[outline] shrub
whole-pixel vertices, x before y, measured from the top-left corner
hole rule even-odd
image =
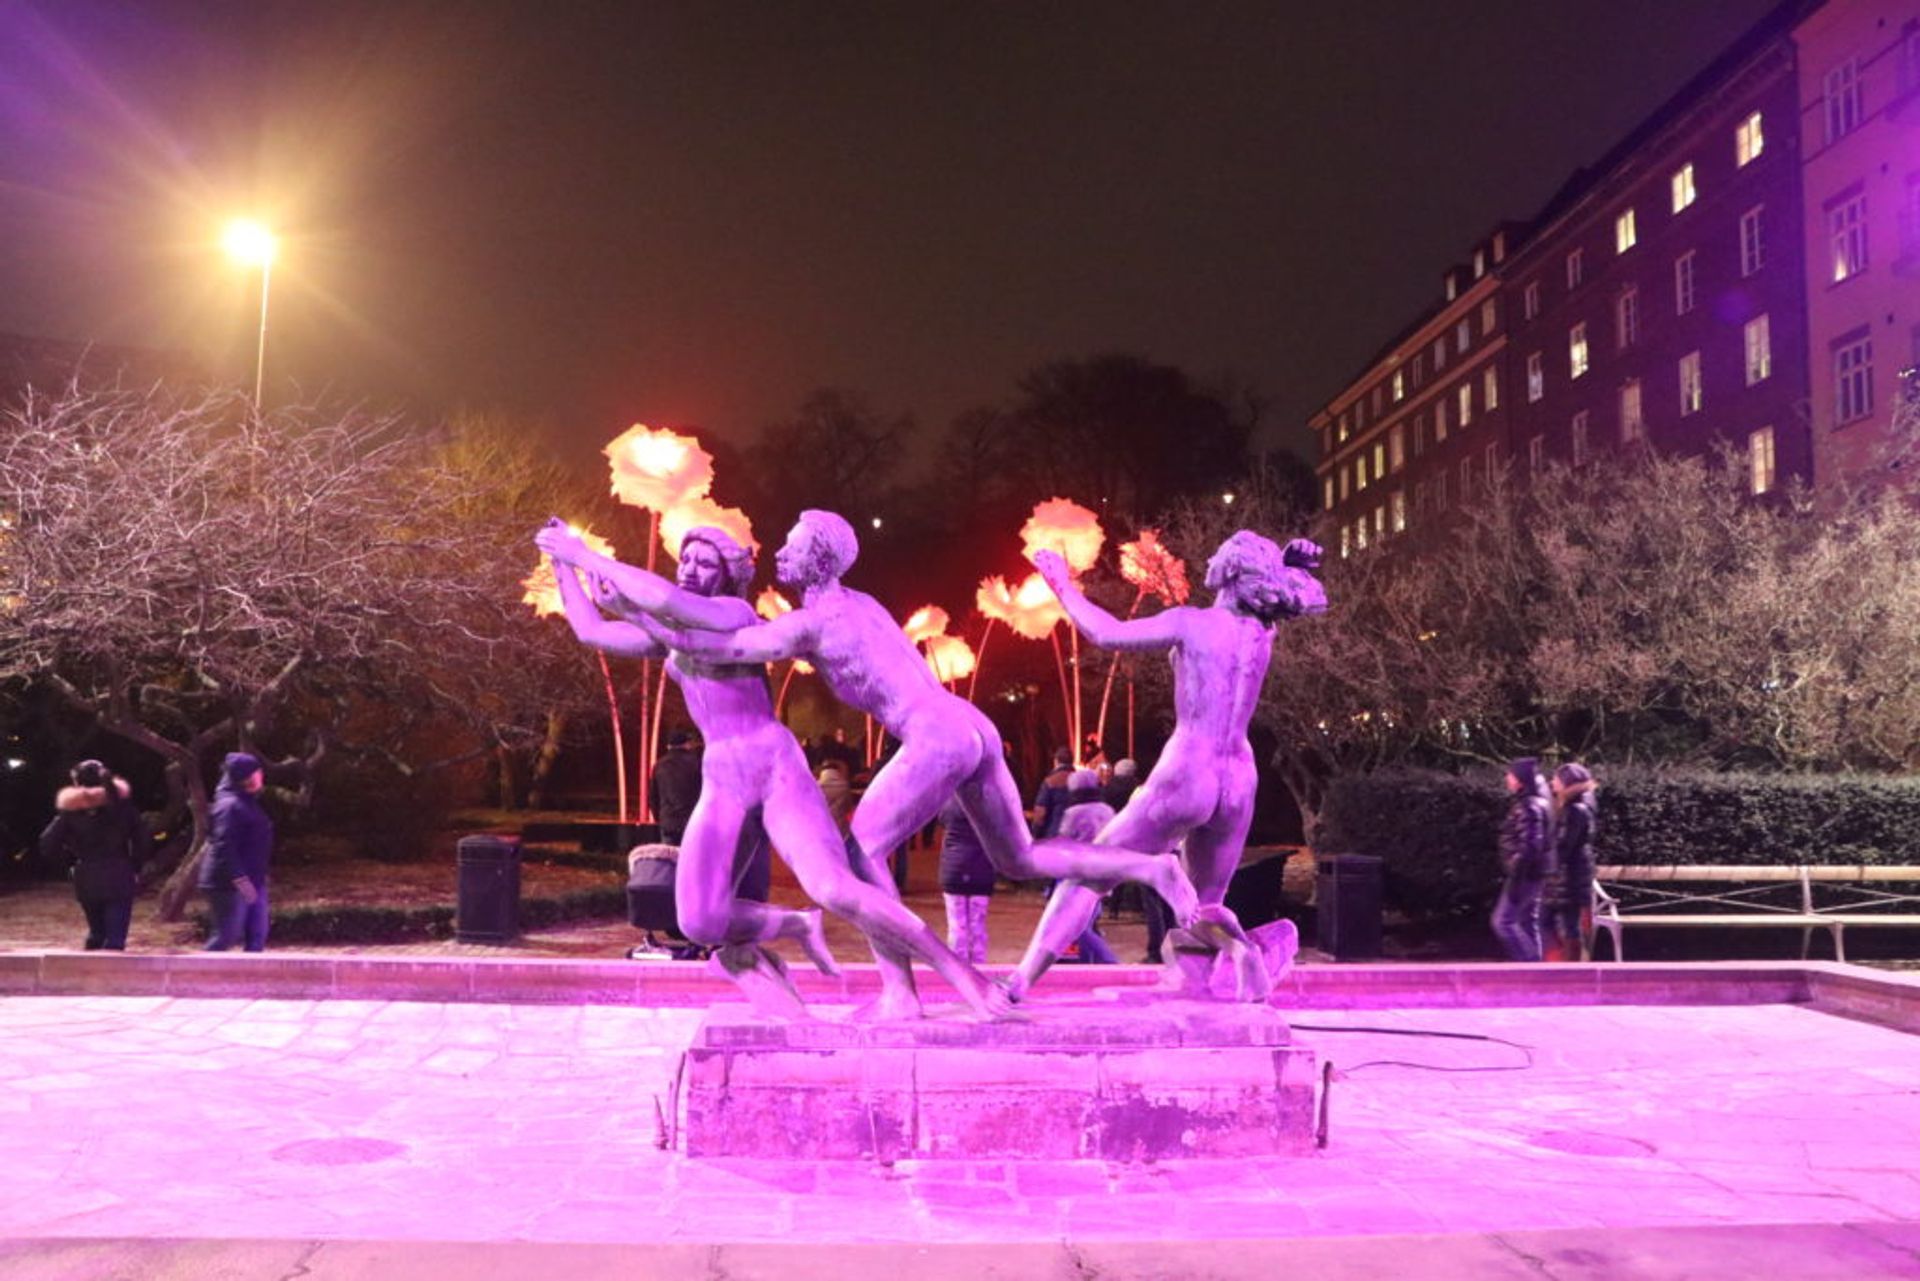
[[[1596,857],[1602,865],[1898,864],[1920,861],[1920,779],[1908,777],[1683,773],[1602,767]],[[1500,774],[1492,769],[1461,775],[1428,771],[1395,770],[1343,777],[1331,786],[1322,818],[1322,850],[1371,854],[1384,859],[1386,904],[1414,917],[1432,917],[1485,911],[1497,895],[1501,878],[1496,851],[1498,826],[1506,803]]]

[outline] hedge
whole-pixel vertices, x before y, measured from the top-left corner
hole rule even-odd
[[[1781,775],[1678,773],[1642,769],[1596,770],[1601,788],[1596,858],[1603,865],[1920,864],[1920,778],[1847,775]],[[1341,778],[1332,785],[1321,815],[1320,850],[1378,855],[1384,860],[1386,903],[1409,916],[1428,917],[1485,911],[1497,895],[1501,877],[1496,851],[1497,829],[1507,801],[1500,772],[1489,770],[1460,775],[1431,771],[1393,770]]]
[[[456,910],[450,903],[410,905],[301,905],[271,911],[269,941],[278,944],[410,943],[453,938]],[[539,929],[569,921],[611,916],[625,917],[627,903],[623,885],[575,890],[554,897],[526,898],[520,902],[519,921],[522,930]],[[203,911],[193,918],[202,938],[210,934],[212,921]]]

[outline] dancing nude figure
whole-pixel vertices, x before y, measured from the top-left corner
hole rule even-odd
[[[1198,900],[1177,859],[1063,840],[1033,841],[1017,789],[1003,757],[999,732],[985,714],[941,685],[899,625],[875,599],[840,582],[859,552],[852,526],[835,513],[810,509],[802,513],[775,558],[779,580],[800,591],[800,605],[772,621],[716,626],[706,618],[685,620],[691,629],[672,635],[675,651],[739,665],[800,658],[810,662],[841,701],[873,717],[901,744],[896,754],[874,777],[853,817],[849,853],[866,881],[896,895],[883,861],[931,818],[956,793],[997,871],[1014,879],[1052,878],[1089,886],[1095,898],[1125,880],[1146,883],[1166,900],[1178,921],[1187,922]],[[920,1009],[906,955],[883,938],[874,939],[882,981],[879,1014],[907,1018]],[[583,547],[581,561],[621,591],[644,570],[616,575]],[[1077,937],[1077,930],[1047,942],[1057,953]],[[1008,991],[1015,1000],[1025,993],[1023,986]]]
[[[1121,620],[1089,601],[1073,582],[1066,564],[1055,552],[1039,552],[1033,560],[1080,634],[1099,647],[1124,651],[1169,651],[1174,680],[1176,727],[1152,773],[1095,840],[1127,849],[1170,850],[1178,843],[1201,905],[1188,937],[1224,955],[1234,967],[1235,995],[1240,1000],[1265,1001],[1277,977],[1223,902],[1242,854],[1254,807],[1256,768],[1247,733],[1267,672],[1277,623],[1284,619],[1325,612],[1325,592],[1315,576],[1323,550],[1308,540],[1294,540],[1283,550],[1270,540],[1243,529],[1226,540],[1208,563],[1205,585],[1216,594],[1210,607],[1178,606],[1146,618]],[[1099,897],[1086,887],[1064,886],[1050,899],[1040,931],[1016,973],[1016,992],[1038,979],[1061,953],[1049,941],[1073,938],[1091,922]],[[1298,937],[1287,938],[1280,964],[1289,963]]]
[[[536,543],[552,558],[568,622],[581,642],[613,654],[665,659],[706,744],[702,765],[703,788],[684,836],[676,883],[676,908],[681,929],[693,941],[721,948],[715,957],[763,1012],[795,1015],[803,1010],[781,962],[763,945],[776,938],[794,939],[823,972],[838,973],[821,931],[819,912],[785,909],[733,897],[733,856],[744,820],[758,806],[771,841],[813,901],[856,925],[879,948],[900,956],[917,956],[948,981],[977,1014],[993,1018],[1007,1013],[1004,993],[957,957],[925,923],[895,897],[858,878],[849,866],[843,843],[793,735],[775,717],[762,663],[719,660],[670,648],[658,624],[609,620],[594,603],[634,607],[677,627],[738,628],[756,617],[744,596],[753,576],[752,555],[719,529],[697,528],[684,535],[675,583],[594,555],[558,520],[536,535]],[[595,585],[591,600],[575,571],[584,564]]]

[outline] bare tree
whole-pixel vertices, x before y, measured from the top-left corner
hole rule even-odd
[[[521,572],[525,533],[473,518],[486,510],[482,476],[437,463],[422,438],[393,416],[296,408],[261,417],[238,396],[71,392],[31,397],[9,413],[0,432],[0,507],[11,527],[0,545],[0,680],[45,683],[108,730],[157,754],[165,763],[172,811],[192,813],[196,841],[162,897],[171,912],[184,900],[205,837],[210,765],[221,749],[236,747],[268,754],[270,780],[304,800],[328,745],[376,705],[388,724],[433,714],[503,727],[503,678],[522,670],[503,651],[528,633],[511,584]],[[297,734],[282,728],[297,703],[310,720]]]

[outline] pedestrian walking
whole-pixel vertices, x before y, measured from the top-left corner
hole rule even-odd
[[[200,872],[199,886],[207,892],[212,918],[212,931],[206,951],[225,951],[240,942],[247,952],[263,952],[268,931],[268,888],[275,827],[258,799],[265,782],[260,759],[244,751],[227,754],[211,812],[209,841]]]
[[[1058,825],[1058,834],[1061,838],[1092,844],[1117,812],[1102,800],[1101,784],[1097,771],[1087,768],[1070,771],[1066,784],[1066,797]],[[1075,941],[1071,959],[1093,964],[1114,964],[1119,960],[1097,925],[1101,914],[1097,908],[1093,918]]]
[[[1519,758],[1510,763],[1504,780],[1510,800],[1500,831],[1499,853],[1505,873],[1504,887],[1492,914],[1491,925],[1509,960],[1538,962],[1542,957],[1540,910],[1545,881],[1552,867],[1551,808],[1547,786],[1535,758]]]
[[[977,965],[987,962],[989,945],[988,912],[996,886],[996,871],[957,796],[947,802],[937,819],[944,828],[939,855],[939,879],[947,916],[949,947],[962,959]]]
[[[1555,852],[1557,893],[1544,912],[1544,934],[1557,959],[1580,961],[1591,959],[1590,915],[1592,907],[1595,862],[1594,843],[1597,827],[1597,783],[1589,769],[1577,763],[1561,764],[1550,781],[1555,819]]]

